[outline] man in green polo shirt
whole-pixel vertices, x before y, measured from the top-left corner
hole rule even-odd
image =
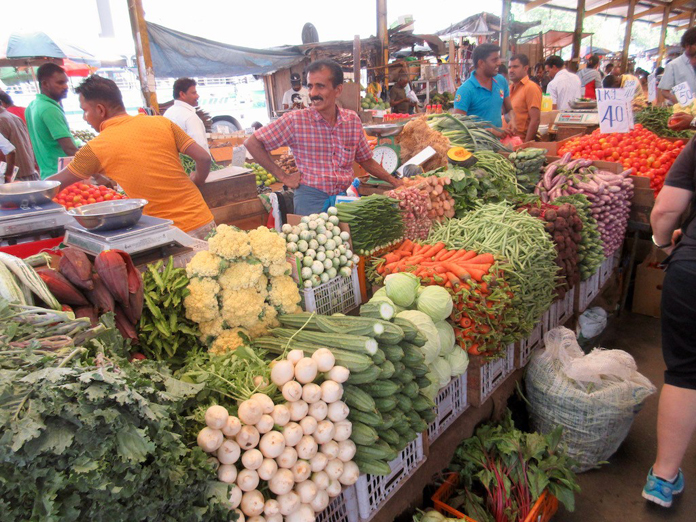
[[[44,179],[58,172],[58,157],[74,156],[77,151],[77,147],[74,142],[60,101],[67,96],[68,88],[68,79],[63,69],[54,63],[47,63],[38,68],[37,77],[41,91],[29,105],[25,113],[27,126],[34,151],[40,170],[40,177]]]

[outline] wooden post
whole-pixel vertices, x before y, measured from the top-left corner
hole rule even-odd
[[[659,44],[659,49],[656,64],[657,67],[661,66],[663,61],[666,49],[665,43],[666,39],[666,35],[668,24],[668,20],[670,13],[671,9],[671,5],[667,5],[664,9],[662,22],[661,26]]]
[[[577,5],[575,29],[574,31],[572,48],[571,61],[577,61],[578,67],[580,63],[580,54],[583,30],[583,21],[585,14],[585,0],[578,0]]]
[[[128,0],[129,13],[136,53],[138,73],[143,97],[146,106],[152,109],[155,113],[159,113],[159,106],[157,102],[155,76],[152,64],[152,59],[142,4],[142,0]]]
[[[626,21],[626,26],[620,65],[622,74],[626,74],[627,70],[629,53],[629,49],[631,38],[633,21],[637,0],[630,0],[628,6]]]
[[[454,38],[455,37],[451,37],[449,41],[449,52],[448,50],[449,58],[449,67],[450,75],[452,80],[452,84],[455,85],[456,73],[456,54]]]
[[[510,17],[512,0],[503,0],[501,19],[501,39],[500,44],[501,50],[500,55],[503,62],[507,61],[509,48],[509,37],[510,33],[509,28],[509,21]]]
[[[353,51],[353,77],[354,82],[358,87],[356,95],[357,97],[356,106],[360,109],[360,91],[361,69],[361,43],[359,34],[354,36]]]
[[[696,10],[694,10],[691,12],[690,19],[689,28],[693,27],[696,20]]]
[[[387,93],[389,88],[389,71],[387,66],[389,59],[389,38],[387,24],[387,0],[376,0],[377,8],[377,35],[380,42],[380,48],[379,59],[377,65],[384,67],[384,87]]]

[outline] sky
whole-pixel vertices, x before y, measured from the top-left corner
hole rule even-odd
[[[314,3],[282,0],[143,0],[146,20],[198,36],[230,44],[259,48],[301,43],[301,32],[306,21],[314,24],[321,40],[353,39],[356,34],[365,37],[376,34],[376,0],[329,1]],[[108,39],[99,38],[100,27],[96,0],[24,0],[12,1],[4,0],[0,20],[0,42],[11,32],[25,32],[42,31],[101,55],[109,54],[116,55],[133,53],[133,47],[126,0],[109,0],[116,36]],[[394,23],[400,15],[413,15],[416,33],[429,33],[437,31],[481,11],[481,3],[463,0],[439,0],[429,2],[421,0],[388,0],[388,24]],[[501,0],[491,0],[486,3],[486,9],[493,13],[501,13]]]

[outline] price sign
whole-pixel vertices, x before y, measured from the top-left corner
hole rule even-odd
[[[637,82],[634,80],[629,80],[624,83],[623,89],[626,91],[626,98],[629,99],[633,99],[637,85]]]
[[[672,92],[676,97],[680,105],[687,106],[691,104],[694,98],[694,96],[687,82],[682,82],[672,88]]]
[[[602,133],[627,133],[632,127],[632,110],[630,100],[627,100],[625,89],[597,89],[596,92],[598,108],[600,128]]]
[[[648,101],[651,103],[657,103],[657,76],[653,73],[648,76]]]

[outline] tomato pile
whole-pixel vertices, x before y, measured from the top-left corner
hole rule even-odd
[[[633,169],[633,174],[650,178],[652,188],[657,196],[663,185],[667,172],[685,145],[684,141],[680,140],[674,142],[659,137],[638,123],[631,132],[620,134],[602,134],[596,129],[593,133],[569,140],[558,150],[559,156],[569,152],[576,158],[583,158],[621,163],[625,169]]]
[[[127,199],[127,197],[105,186],[99,186],[83,183],[74,183],[57,194],[53,201],[62,205],[67,209],[78,207],[89,204],[112,200]]]

